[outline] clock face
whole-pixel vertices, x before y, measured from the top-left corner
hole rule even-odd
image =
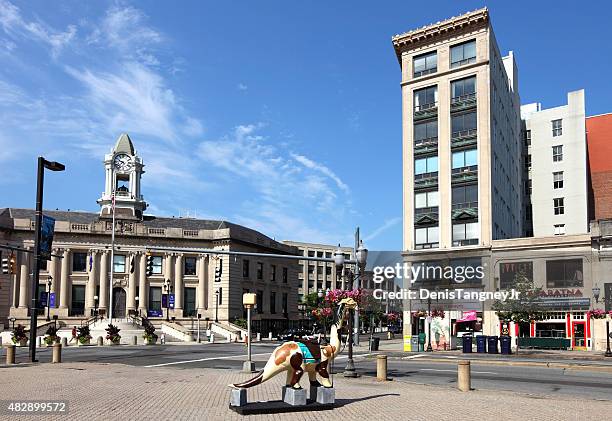
[[[133,164],[130,156],[126,154],[117,154],[114,159],[113,161],[113,165],[116,170],[123,171],[127,171],[131,169]]]

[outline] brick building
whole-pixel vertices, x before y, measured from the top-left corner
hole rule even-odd
[[[610,181],[612,177],[612,113],[607,113],[602,115],[587,117],[586,122],[588,153],[590,172],[591,196],[591,219],[599,220],[612,218],[612,184]]]

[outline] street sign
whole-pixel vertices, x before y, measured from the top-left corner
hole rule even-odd
[[[175,294],[170,294],[169,297],[169,308],[174,309],[175,307]]]
[[[45,215],[43,215],[42,221],[41,232],[40,251],[40,255],[41,259],[46,260],[51,260],[51,255],[52,245],[54,233],[55,219]]]
[[[47,292],[44,291],[40,293],[40,301],[38,305],[39,308],[47,307]]]
[[[49,307],[51,308],[55,308],[56,304],[56,293],[50,293],[49,300]]]

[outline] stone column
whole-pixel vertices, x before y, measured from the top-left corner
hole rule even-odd
[[[145,253],[141,253],[140,256],[140,262],[138,271],[139,279],[139,294],[138,309],[143,317],[147,315],[148,297],[148,286],[146,274],[146,265],[147,257]]]
[[[130,272],[130,268],[132,267],[132,261],[135,265],[136,253],[129,253],[129,260],[127,268],[129,275],[128,288],[127,299],[127,303],[126,310],[136,310],[136,299],[135,301],[136,293],[136,288],[137,284],[136,277],[136,271],[134,266],[134,272]]]
[[[175,273],[175,285],[174,289],[175,293],[175,310],[182,318],[183,298],[183,255],[178,253],[174,267]]]
[[[58,268],[60,267],[59,258],[60,257],[52,256],[58,254],[58,250],[53,248],[51,259],[48,263],[48,271],[47,269],[48,274],[52,279],[51,289],[50,292],[58,294],[59,289]]]
[[[63,255],[61,266],[61,274],[60,276],[61,280],[60,293],[59,308],[64,309],[68,309],[69,284],[70,266],[71,256],[70,249],[65,249]]]
[[[100,267],[99,280],[100,284],[99,305],[99,309],[108,310],[109,292],[109,280],[108,276],[109,272],[108,262],[109,258],[109,251],[103,251],[100,255]]]
[[[203,314],[208,307],[207,303],[208,283],[208,266],[209,260],[208,255],[201,255],[198,262],[198,280],[197,301],[197,305],[198,313]]]
[[[22,252],[20,256],[19,278],[20,282],[19,293],[19,308],[28,308],[28,300],[30,299],[29,292],[29,284],[30,276],[29,278],[30,266],[30,253]]]
[[[85,296],[86,300],[85,304],[86,316],[90,315],[90,310],[95,308],[95,302],[94,298],[96,294],[96,289],[98,278],[98,270],[97,255],[97,251],[91,249],[90,254],[87,263],[87,267],[89,270]],[[90,269],[90,258],[92,262]]]

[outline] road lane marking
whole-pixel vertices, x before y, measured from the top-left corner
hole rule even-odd
[[[425,371],[444,372],[453,372],[453,373],[457,372],[457,370],[447,369],[439,369],[427,368],[418,369],[421,371]],[[496,375],[499,373],[487,371],[472,371],[472,373],[477,374],[489,374]]]
[[[216,357],[212,357],[193,360],[177,361],[173,362],[150,365],[145,366],[145,368],[159,367],[172,365],[185,364],[197,362],[209,361],[216,360],[227,360],[239,358],[244,359],[247,357],[244,355],[232,355],[234,356]],[[266,353],[252,354],[252,357],[259,356],[270,355],[270,352]]]
[[[422,357],[424,357],[427,355],[423,354],[416,354],[418,355],[413,355],[401,358],[404,359],[414,359]]]

